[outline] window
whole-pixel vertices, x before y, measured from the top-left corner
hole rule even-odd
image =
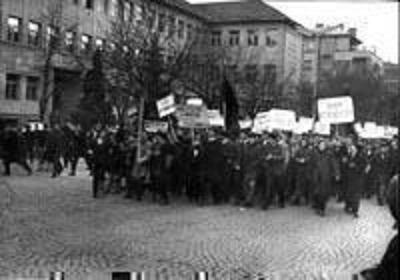
[[[20,18],[10,16],[8,19],[7,26],[8,24],[7,40],[13,42],[19,42],[21,39],[21,19],[18,19]]]
[[[19,84],[20,76],[12,74],[7,74],[6,77],[6,93],[5,98],[11,100],[16,100],[18,99],[19,91]]]
[[[334,57],[330,54],[323,54],[322,57],[322,59],[326,60],[330,60]]]
[[[118,0],[108,0],[112,2],[109,3],[109,11],[110,15],[114,17],[117,16],[118,8]]]
[[[57,33],[55,28],[51,26],[48,26],[46,32],[46,42],[48,46],[53,45],[57,43],[57,37],[56,35]]]
[[[38,46],[40,45],[40,41],[41,25],[38,23],[31,21],[28,24],[28,44],[32,46]]]
[[[187,39],[190,40],[192,39],[193,35],[193,26],[190,24],[188,24],[187,27]]]
[[[39,81],[40,81],[38,77],[28,77],[27,79],[26,98],[27,100],[31,100],[34,101],[38,100]]]
[[[277,43],[271,36],[267,34],[266,37],[266,46],[270,47],[274,47],[278,44]]]
[[[229,32],[229,45],[232,46],[238,46],[240,43],[240,31],[234,30]]]
[[[178,36],[180,39],[184,38],[184,31],[185,27],[184,29],[185,26],[184,21],[180,20],[178,22]]]
[[[307,59],[309,60],[304,60],[303,65],[303,70],[309,71],[312,70],[313,67],[312,62],[314,61]]]
[[[65,45],[68,51],[73,52],[75,48],[76,33],[72,32],[73,31],[69,31],[65,33]]]
[[[258,35],[255,30],[248,30],[248,45],[251,46],[258,46]]]
[[[235,65],[228,65],[226,68],[227,74],[231,77],[232,77],[233,80],[237,80],[239,75],[238,71],[237,70],[237,66]]]
[[[82,34],[81,41],[81,50],[86,53],[91,51],[91,40],[92,40],[91,36],[84,34],[83,36]]]
[[[305,43],[305,47],[306,51],[313,51],[315,48],[315,43],[313,41],[309,41]]]
[[[264,72],[267,83],[271,84],[275,84],[276,83],[277,75],[277,66],[273,64],[266,64],[264,67]]]
[[[123,17],[124,21],[126,21],[131,22],[133,18],[133,5],[130,1],[126,0],[124,1],[123,12]]]
[[[146,16],[149,26],[149,27],[153,31],[156,26],[156,12],[154,8],[153,7],[149,7],[151,8],[147,9]],[[136,21],[139,22],[139,20]],[[141,18],[140,16],[139,18]]]
[[[176,20],[174,16],[170,15],[169,18],[169,28],[168,30],[169,36],[174,36],[176,30],[175,25]]]
[[[166,18],[165,14],[159,14],[158,23],[158,30],[161,34],[162,33],[165,31],[165,22]]]
[[[255,82],[257,78],[257,66],[255,65],[246,65],[245,68],[245,75],[247,82]]]
[[[94,7],[94,0],[84,0],[86,1],[85,4],[86,9],[93,9]]]
[[[109,1],[111,0],[102,0],[104,1],[103,4],[103,9],[105,14],[108,14],[109,13],[110,3]]]
[[[137,22],[141,22],[143,19],[143,6],[140,4],[138,4],[134,6],[134,18],[135,18]],[[155,12],[153,9],[154,15],[153,13],[154,17],[154,21],[155,19]]]
[[[221,31],[213,31],[211,35],[211,45],[214,46],[221,46],[222,44],[222,40],[221,35],[222,37]]]
[[[95,46],[97,50],[102,50],[104,49],[105,41],[104,39],[98,38],[97,38],[95,42]]]

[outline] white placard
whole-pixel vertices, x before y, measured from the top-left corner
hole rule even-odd
[[[254,120],[253,130],[251,130],[255,133],[261,133],[265,131],[270,131],[271,129],[269,114],[269,112],[261,112],[257,114]]]
[[[155,133],[159,132],[166,133],[168,132],[168,127],[169,127],[167,122],[153,121],[148,121],[146,120],[144,124],[145,131],[149,133]]]
[[[253,123],[252,120],[240,120],[239,123],[240,129],[242,129],[243,130],[252,128]]]
[[[175,112],[176,111],[175,100],[174,96],[172,95],[170,95],[166,97],[157,101],[157,107],[159,114],[160,118],[162,118],[171,114]]]
[[[312,118],[300,117],[298,122],[297,122],[295,127],[293,131],[294,133],[299,134],[307,133],[311,131],[313,127],[313,120]]]
[[[207,110],[208,117],[210,125],[210,126],[219,127],[224,127],[225,125],[225,121],[219,110]]]
[[[352,98],[345,96],[347,97],[326,98],[318,100],[318,109],[319,119],[321,122],[333,124],[349,123],[354,122],[355,118],[354,110],[354,106]]]
[[[331,125],[328,123],[323,122],[319,121],[320,122],[316,122],[314,128],[314,133],[327,136],[330,135],[331,129]]]
[[[203,100],[200,98],[191,98],[187,100],[186,103],[187,105],[198,106],[202,106],[203,104]]]
[[[207,128],[211,125],[210,124],[208,116],[207,108],[203,106],[183,105],[185,106],[178,106],[177,110],[176,110],[175,114],[178,120],[178,125],[183,128],[193,128],[191,129],[200,128]]]
[[[290,110],[272,109],[273,110],[269,111],[268,117],[270,118],[270,125],[272,129],[291,131],[295,128],[296,124],[296,114],[295,112]]]

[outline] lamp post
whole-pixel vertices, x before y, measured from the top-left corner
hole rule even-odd
[[[329,26],[321,30],[314,32],[313,35],[316,39],[315,56],[315,65],[314,78],[313,99],[313,104],[312,113],[314,121],[314,126],[317,119],[318,113],[318,108],[317,104],[318,100],[319,80],[320,73],[320,65],[321,43],[321,37],[328,32],[335,31],[333,30],[339,29],[343,29],[344,25],[342,23],[334,26]]]

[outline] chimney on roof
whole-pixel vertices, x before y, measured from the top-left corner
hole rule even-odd
[[[355,28],[349,28],[348,31],[348,35],[349,33],[352,37],[356,37],[357,35],[357,29]]]

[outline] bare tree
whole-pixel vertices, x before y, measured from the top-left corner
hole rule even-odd
[[[194,39],[184,41],[178,38],[173,25],[167,26],[167,19],[160,19],[156,20],[154,4],[146,1],[142,6],[140,14],[125,16],[123,10],[120,11],[121,15],[111,22],[110,29],[107,33],[107,41],[111,43],[104,53],[106,74],[109,85],[109,97],[118,115],[119,122],[123,123],[129,109],[139,104],[142,98],[147,105],[147,113],[154,116],[155,112],[155,101],[171,93],[175,90],[184,69],[183,65],[188,62],[194,43]]]
[[[373,120],[384,123],[391,123],[395,124],[396,104],[396,96],[390,94],[385,87],[383,82],[383,78],[367,65],[352,65],[348,64],[338,68],[337,65],[335,71],[325,71],[321,73],[321,78],[320,97],[333,97],[348,94],[352,96],[354,101],[357,118],[362,121],[369,121]],[[388,108],[383,111],[382,108]]]
[[[68,48],[66,45],[67,33],[76,34],[78,23],[70,23],[70,20],[66,18],[64,4],[65,6],[65,1],[59,0],[48,1],[48,5],[46,6],[42,15],[42,21],[46,27],[46,37],[42,55],[43,55],[43,87],[39,102],[39,115],[41,120],[44,121],[49,110],[49,103],[52,99],[57,91],[54,85],[55,84],[54,73],[57,58],[66,57],[73,61],[75,67],[82,72],[86,67],[78,53],[77,54],[73,48]]]

